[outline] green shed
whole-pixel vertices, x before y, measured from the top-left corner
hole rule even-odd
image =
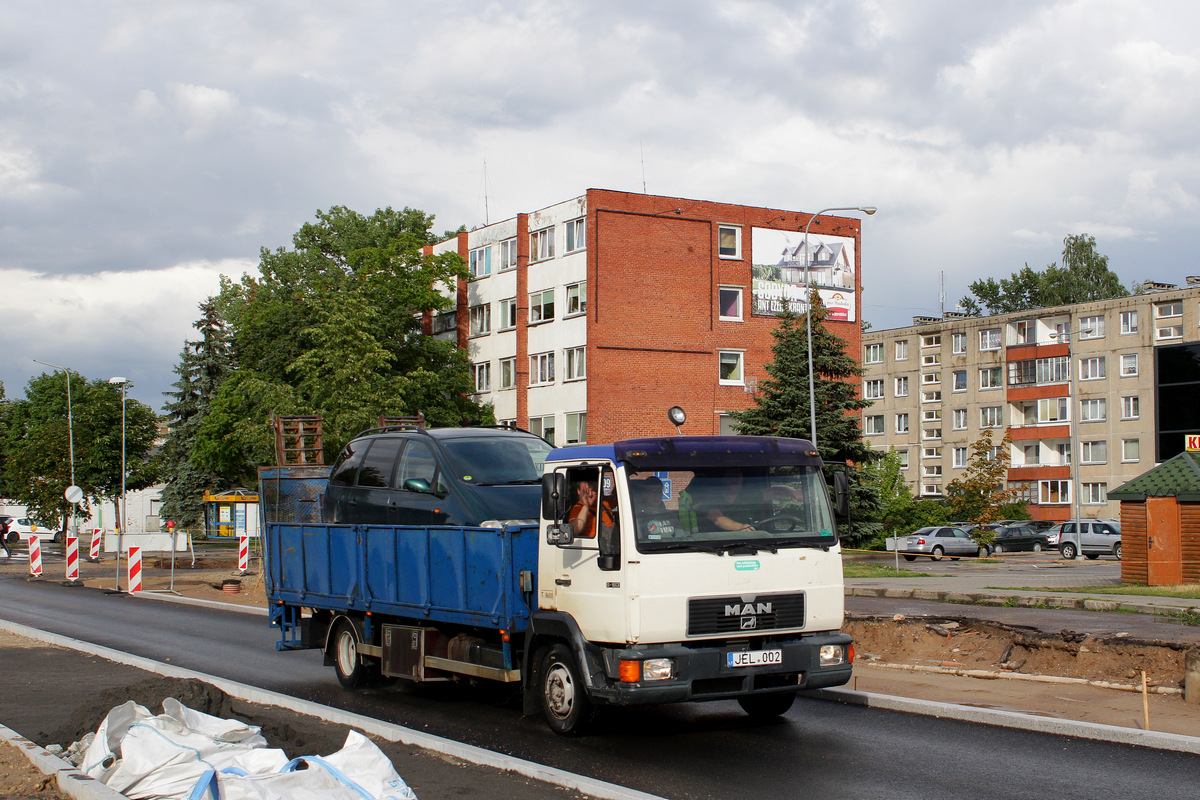
[[[1109,493],[1107,498],[1121,502],[1122,548],[1122,583],[1146,585],[1200,584],[1200,453],[1184,451]]]

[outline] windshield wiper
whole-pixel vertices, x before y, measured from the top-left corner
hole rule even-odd
[[[778,553],[778,546],[779,542],[775,541],[768,542],[760,540],[742,540],[742,541],[723,543],[720,549],[732,555],[736,554],[733,551],[737,549],[745,550],[745,554],[751,555],[755,554],[760,550],[766,550],[773,554]]]
[[[690,550],[709,553],[716,555],[723,555],[724,551],[724,547],[715,547],[697,542],[676,542],[674,543],[664,543],[654,547],[655,551],[673,551]]]

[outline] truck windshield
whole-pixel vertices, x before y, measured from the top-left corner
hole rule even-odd
[[[639,551],[646,552],[694,549],[706,552],[746,552],[794,547],[830,546],[837,540],[828,493],[821,471],[815,465],[759,468],[727,468],[707,470],[636,473],[629,476],[629,489]]]
[[[545,461],[551,449],[550,445],[538,437],[523,435],[464,437],[443,440],[443,446],[452,469],[461,480],[476,485],[539,484]]]

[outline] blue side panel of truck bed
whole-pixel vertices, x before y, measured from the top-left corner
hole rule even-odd
[[[433,623],[441,622],[515,631],[527,629],[530,609],[521,591],[521,572],[536,573],[539,530],[534,526],[505,528],[417,527],[317,524],[268,524],[267,533],[268,596],[271,603],[338,611],[368,612]]]

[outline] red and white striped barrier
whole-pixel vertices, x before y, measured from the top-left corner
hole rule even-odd
[[[78,554],[78,536],[68,536],[66,540],[66,572],[65,576],[68,581],[74,582],[78,580],[79,573]]]
[[[132,593],[142,591],[142,548],[139,546],[130,546],[128,549],[128,554],[127,565],[128,569],[127,592]]]
[[[42,573],[42,559],[40,541],[40,537],[35,533],[31,533],[29,540],[29,555],[30,573],[35,577],[41,577]]]
[[[249,536],[239,536],[238,572],[243,574],[247,572],[249,568]]]
[[[89,561],[94,562],[99,561],[100,550],[103,538],[103,533],[102,529],[97,528],[93,529],[88,559]]]

